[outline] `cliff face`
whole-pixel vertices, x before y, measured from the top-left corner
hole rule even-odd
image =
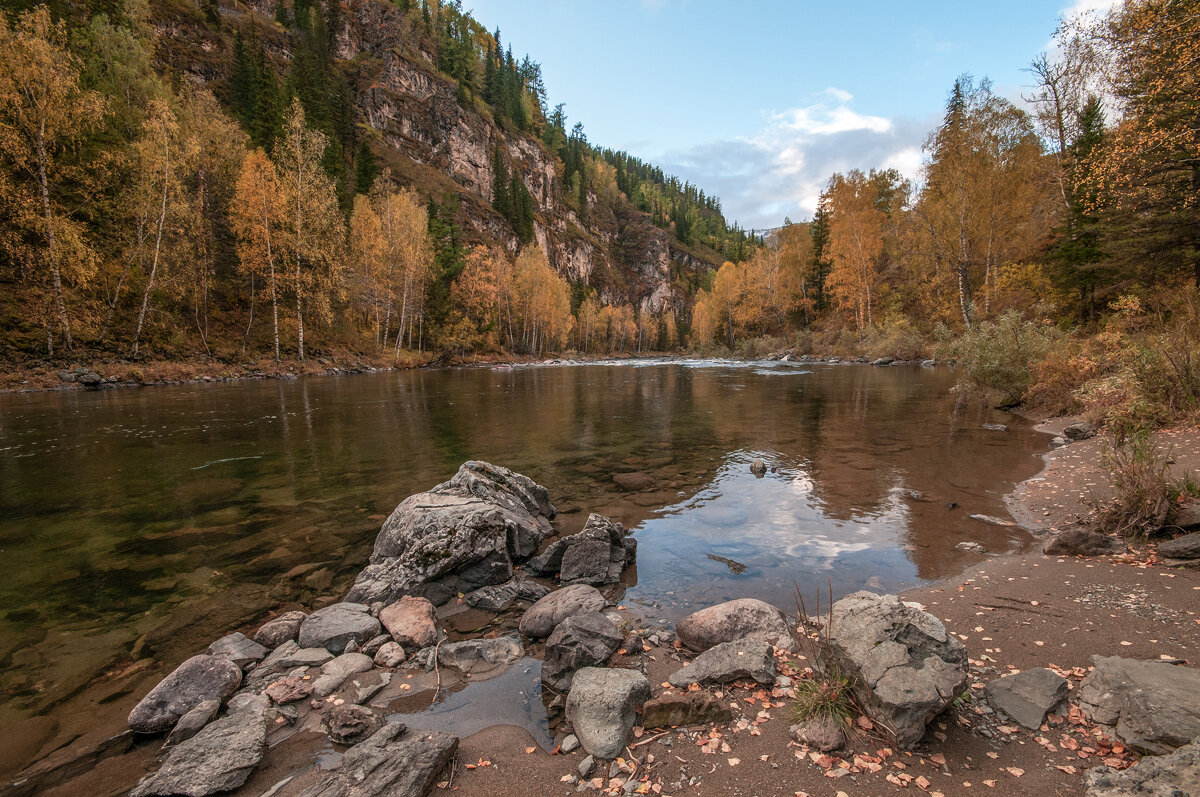
[[[535,205],[534,237],[556,269],[570,280],[593,286],[605,303],[627,302],[653,312],[683,308],[687,297],[673,285],[671,270],[673,251],[668,232],[654,226],[647,215],[621,202],[616,210],[589,193],[586,210],[579,214],[564,200],[561,162],[535,138],[499,127],[482,103],[459,104],[455,82],[437,73],[433,54],[423,51],[403,12],[383,0],[344,0],[340,7],[341,24],[334,42],[336,55],[356,85],[356,121],[383,164],[391,168],[402,183],[410,183],[438,199],[446,190],[459,195],[459,219],[470,240],[498,244],[515,253],[519,243],[508,221],[492,210],[492,152],[499,151],[507,166],[523,181]],[[270,26],[276,0],[252,0],[249,5],[258,23]],[[276,58],[285,61],[291,58],[286,46],[273,51]],[[235,11],[226,12],[237,25],[249,22]]]

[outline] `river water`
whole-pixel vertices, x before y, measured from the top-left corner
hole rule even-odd
[[[637,361],[632,363],[427,371],[0,397],[0,730],[34,714],[50,715],[98,674],[146,657],[175,662],[203,649],[208,642],[289,602],[305,606],[343,594],[365,561],[382,520],[401,499],[450,477],[465,459],[482,459],[518,470],[549,488],[563,533],[576,531],[593,510],[632,527],[639,541],[637,570],[628,575],[623,602],[658,623],[729,598],[752,596],[792,609],[794,581],[811,604],[831,586],[835,597],[860,588],[894,591],[954,574],[980,557],[954,549],[958,541],[977,541],[994,553],[1017,549],[1029,540],[1021,530],[972,520],[972,512],[1004,517],[1003,493],[1036,471],[1044,439],[1022,420],[953,395],[953,372],[944,368],[704,361]],[[643,490],[624,491],[612,479],[617,473],[640,473]],[[761,479],[749,472],[756,456],[771,468]]]

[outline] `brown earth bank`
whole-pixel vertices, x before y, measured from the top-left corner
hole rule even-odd
[[[496,725],[461,739],[453,762],[440,774],[432,792],[503,797],[534,794],[627,793],[723,795],[881,795],[906,793],[1083,795],[1085,770],[1103,764],[1124,768],[1139,758],[1075,711],[1052,714],[1038,731],[1027,730],[990,709],[983,697],[985,684],[1004,675],[1034,668],[1050,668],[1067,678],[1073,690],[1088,673],[1093,655],[1175,661],[1194,668],[1200,659],[1200,571],[1160,564],[1150,544],[1101,558],[1043,556],[1039,539],[1033,548],[1011,556],[986,556],[960,576],[901,594],[903,600],[922,605],[964,643],[970,660],[967,695],[930,723],[923,739],[909,751],[898,750],[870,728],[856,726],[845,749],[825,755],[792,739],[794,684],[763,688],[746,681],[705,689],[732,710],[731,722],[669,729],[635,729],[618,760],[601,762],[582,779],[578,771],[586,753],[548,750],[513,717],[495,716]],[[46,779],[36,793],[59,795],[114,795],[126,793],[154,763],[162,738],[133,738],[123,727],[100,728],[55,752],[38,751],[39,762],[2,793],[29,793],[28,785],[57,764],[74,759],[75,773]],[[1070,526],[1104,495],[1104,478],[1096,462],[1106,440],[1101,436],[1048,451],[1044,471],[1015,490],[1009,500],[1012,516],[1037,532],[1046,533]],[[236,795],[298,795],[321,774],[313,762],[345,750],[311,729],[282,737]],[[644,663],[654,696],[688,691],[668,686],[667,678],[691,658],[674,645],[647,645],[644,651],[622,649],[608,666],[637,668]],[[130,709],[165,673],[142,668],[115,674],[106,694],[93,694],[89,699]],[[403,675],[389,711],[435,699],[440,691],[461,685],[444,671]],[[1184,470],[1200,467],[1200,434],[1192,428],[1161,431],[1158,440]],[[795,654],[776,651],[780,672],[800,683],[814,659],[811,645]],[[32,754],[46,730],[31,724],[14,746]],[[79,760],[78,753],[106,739],[112,749]],[[1062,419],[1044,426],[1052,434],[1067,424]],[[536,644],[525,655],[542,655]]]

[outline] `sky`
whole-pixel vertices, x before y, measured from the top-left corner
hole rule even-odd
[[[834,171],[895,167],[911,179],[919,176],[923,141],[941,118],[948,93],[959,73],[990,78],[997,93],[1017,101],[1031,90],[1028,62],[1047,48],[1063,14],[1107,8],[1114,0],[910,0],[906,1],[810,0],[464,0],[464,5],[488,29],[499,27],[503,43],[541,63],[550,106],[565,101],[569,126],[580,120],[591,143],[627,151],[720,196],[726,217],[748,228],[766,228],[811,217],[823,185]]]

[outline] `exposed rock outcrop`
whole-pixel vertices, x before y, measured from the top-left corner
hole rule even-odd
[[[388,723],[344,754],[339,762],[321,780],[301,793],[301,797],[423,797],[433,788],[439,776],[458,748],[458,739],[448,734],[434,731],[409,730],[401,723]]]
[[[264,755],[266,744],[266,727],[262,715],[243,710],[208,725],[191,738],[172,748],[158,771],[145,778],[131,793],[131,797],[168,797],[172,795],[199,797],[233,790],[243,785]]]

